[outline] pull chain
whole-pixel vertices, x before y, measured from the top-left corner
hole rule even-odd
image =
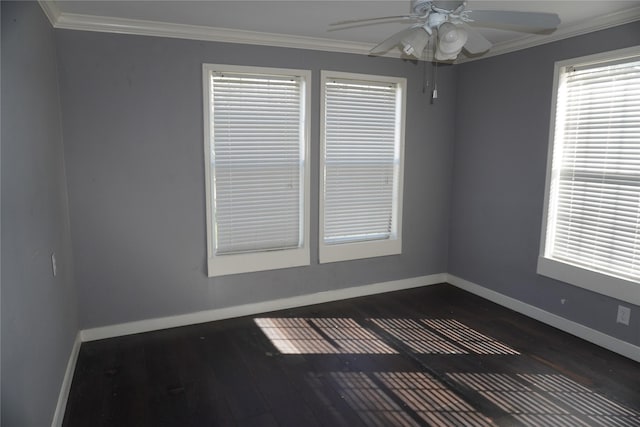
[[[434,100],[438,98],[437,85],[437,78],[438,62],[435,62],[433,66],[434,67],[433,78],[433,89],[431,99],[431,104],[433,104]]]

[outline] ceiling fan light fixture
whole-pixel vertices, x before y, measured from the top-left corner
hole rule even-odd
[[[455,60],[467,41],[468,35],[465,29],[448,22],[444,22],[438,29],[438,42],[436,47],[435,58],[438,60]]]
[[[407,55],[413,56],[419,59],[426,46],[429,39],[429,35],[423,27],[418,27],[399,42],[402,47],[402,51]]]

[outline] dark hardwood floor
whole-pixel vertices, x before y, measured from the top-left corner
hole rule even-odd
[[[408,426],[423,425],[448,426],[640,426],[640,364],[525,317],[444,283],[434,286],[173,329],[82,343],[64,420],[64,426]]]

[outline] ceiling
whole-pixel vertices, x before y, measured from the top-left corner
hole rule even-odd
[[[410,12],[410,0],[355,0],[350,1],[322,0],[277,1],[267,0],[248,1],[242,0],[224,1],[41,1],[40,3],[55,27],[64,28],[163,36],[313,49],[366,54],[370,48],[396,32],[406,28],[406,24],[392,23],[363,26],[337,31],[329,31],[329,24],[344,20],[406,14]],[[467,10],[502,10],[552,12],[559,14],[562,24],[553,34],[535,35],[495,28],[476,28],[495,45],[488,55],[495,55],[634,21],[640,20],[640,1],[603,0],[599,1],[490,1],[468,0]],[[401,51],[394,49],[388,56],[399,56]]]

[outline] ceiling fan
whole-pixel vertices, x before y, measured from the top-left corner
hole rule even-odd
[[[406,15],[342,21],[331,24],[334,30],[338,30],[360,26],[397,22],[411,23],[410,27],[393,35],[371,49],[370,55],[383,55],[396,46],[400,47],[405,54],[420,59],[430,41],[434,47],[433,58],[437,61],[454,61],[463,48],[468,55],[479,55],[485,53],[492,47],[492,43],[472,26],[479,26],[512,29],[523,32],[536,33],[554,31],[560,23],[558,15],[554,13],[489,10],[466,10],[467,2],[455,1],[412,0],[411,5],[412,13]]]

